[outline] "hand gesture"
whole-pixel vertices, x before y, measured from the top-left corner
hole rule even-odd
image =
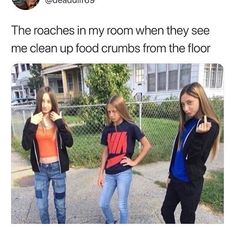
[[[43,114],[44,113],[40,112],[36,114],[35,115],[31,114],[31,121],[29,121],[33,124],[37,125],[42,121],[43,117]]]
[[[60,112],[59,116],[56,112],[52,111],[50,114],[50,118],[53,122],[59,119],[62,119],[62,112]]]
[[[123,157],[122,161],[120,163],[124,165],[122,166],[127,166],[127,165],[131,166],[135,166],[136,164],[134,161],[129,158],[125,156],[126,157]]]
[[[200,124],[199,125],[196,129],[196,132],[199,133],[204,133],[209,131],[211,127],[211,122],[207,122],[207,117],[208,116],[204,115],[204,122]]]

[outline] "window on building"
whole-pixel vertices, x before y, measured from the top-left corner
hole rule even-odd
[[[69,73],[67,76],[67,81],[68,91],[72,91],[73,89],[73,77],[72,73]]]
[[[204,68],[205,80],[205,87],[210,88],[220,88],[222,87],[223,77],[223,67],[219,64],[205,64]]]
[[[165,64],[158,64],[157,67],[157,71],[160,72],[166,72],[167,70],[167,65]]]
[[[49,87],[50,87],[57,93],[56,81],[50,78],[48,78]]]
[[[79,92],[82,92],[82,82],[83,84],[82,77],[80,69],[77,73],[78,73],[78,84]]]
[[[25,64],[21,64],[21,70],[22,72],[26,70],[25,68]]]
[[[176,64],[169,64],[168,67],[168,90],[177,90],[178,88],[178,65]]]
[[[215,88],[216,86],[216,73],[217,69],[216,64],[212,64],[211,70],[210,81],[210,86],[211,88]]]
[[[147,90],[148,92],[152,92],[156,91],[156,77],[155,73],[150,73],[152,74],[148,74],[148,83],[147,87],[148,85]]]
[[[135,75],[134,73],[135,77],[135,81],[137,84],[141,84],[143,82],[144,76],[144,64],[136,64],[135,67]]]
[[[16,83],[17,78],[15,73],[11,73],[11,75],[12,83]]]
[[[221,88],[222,87],[223,79],[223,66],[219,64],[218,66],[217,75],[217,81],[216,86],[217,88]]]
[[[63,93],[63,84],[62,79],[57,79],[57,83],[58,93]]]
[[[182,88],[186,85],[190,83],[191,79],[191,64],[181,64],[180,67],[180,88]]]
[[[30,88],[30,96],[34,97],[35,96],[34,89]]]
[[[169,71],[168,76],[168,90],[177,90],[178,78],[178,71],[174,70],[175,71]]]
[[[162,73],[158,73],[157,86],[158,91],[166,90],[166,72],[160,72]]]
[[[19,67],[17,63],[15,66],[16,78],[18,78],[19,72]]]
[[[156,69],[156,65],[154,64],[147,64],[147,69],[148,73],[155,73]]]
[[[30,64],[26,64],[26,69],[29,70],[30,70]]]
[[[49,85],[55,92],[56,93],[63,93],[63,85],[62,78],[50,78],[48,79]]]
[[[157,67],[157,72],[158,70],[157,77],[157,90],[160,91],[166,90],[166,77],[167,65],[165,64],[158,64]]]
[[[147,90],[148,92],[152,92],[156,91],[156,68],[155,64],[148,64],[147,67]]]
[[[204,68],[205,80],[205,84],[204,82],[205,86],[206,87],[208,88],[209,87],[210,75],[210,64],[205,64]]]

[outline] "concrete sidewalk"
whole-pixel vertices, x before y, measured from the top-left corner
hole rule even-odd
[[[160,213],[160,209],[165,195],[165,189],[154,183],[157,181],[165,182],[169,166],[169,162],[159,162],[146,165],[140,165],[134,168],[135,174],[133,176],[133,180],[129,197],[129,223],[149,224],[164,223]],[[67,174],[67,196],[66,200],[67,206],[67,223],[103,224],[104,220],[100,209],[98,206],[98,201],[100,193],[100,189],[96,185],[98,169],[76,169],[72,168]],[[12,224],[25,224],[40,223],[35,199],[33,183],[33,173],[30,164],[20,158],[17,153],[12,152],[12,189],[11,200],[12,206],[11,220]],[[209,224],[220,224],[224,223],[224,218],[223,214],[215,213],[205,206],[200,204],[197,211],[196,223]],[[208,164],[208,170],[223,169],[224,165],[223,152],[223,145],[216,161]],[[52,191],[50,191],[50,200],[49,204],[50,208],[51,223],[56,223],[55,209],[54,208]],[[116,219],[118,219],[117,200],[116,193],[112,201],[112,205]],[[180,206],[178,206],[176,213],[177,223],[179,218]]]

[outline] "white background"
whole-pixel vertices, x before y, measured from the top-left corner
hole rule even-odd
[[[234,71],[235,61],[234,54],[235,28],[234,23],[235,19],[232,0],[223,1],[215,0],[166,0],[162,1],[154,0],[96,0],[95,4],[56,4],[46,5],[43,0],[33,9],[25,11],[17,9],[10,0],[5,0],[1,2],[1,51],[0,102],[1,106],[0,115],[0,145],[1,159],[0,170],[1,188],[0,199],[1,209],[0,214],[1,218],[1,222],[10,225],[11,221],[11,196],[10,192],[11,184],[10,178],[11,148],[10,144],[11,134],[11,110],[10,106],[11,94],[11,83],[10,79],[11,67],[14,63],[131,63],[221,63],[224,67],[225,121],[225,209],[225,225],[231,225],[234,221],[234,201],[235,203],[234,186],[235,160],[234,155],[235,151],[234,147],[234,110],[231,108],[235,105],[234,92],[235,87],[234,78]],[[188,41],[210,44],[212,47],[210,54],[105,54],[87,54],[80,55],[76,54],[72,54],[68,56],[59,53],[55,54],[11,54],[10,49],[11,45],[16,44],[27,45],[37,42],[45,44],[97,43],[97,42],[114,44],[115,45],[130,42],[136,45],[145,42],[154,43],[174,42],[183,44]],[[25,27],[42,26],[52,26],[56,25],[74,27],[78,25],[84,27],[98,26],[105,27],[119,26],[124,27],[138,27],[146,25],[154,27],[164,27],[168,25],[172,25],[176,27],[209,27],[211,32],[210,36],[204,37],[194,37],[190,36],[185,39],[181,37],[124,37],[80,37],[76,36],[72,37],[26,36],[13,36],[12,24],[18,24]]]

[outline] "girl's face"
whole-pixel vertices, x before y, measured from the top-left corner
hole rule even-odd
[[[111,121],[117,125],[121,123],[123,120],[120,114],[114,106],[110,104],[108,104],[107,110],[108,116]]]
[[[51,100],[48,93],[44,93],[43,96],[42,101],[42,105],[41,103],[42,107],[42,113],[44,114],[48,114],[52,109],[52,105]]]
[[[199,112],[200,106],[199,99],[189,95],[186,93],[181,96],[181,104],[182,108],[186,115],[190,118],[197,116],[198,112]]]

